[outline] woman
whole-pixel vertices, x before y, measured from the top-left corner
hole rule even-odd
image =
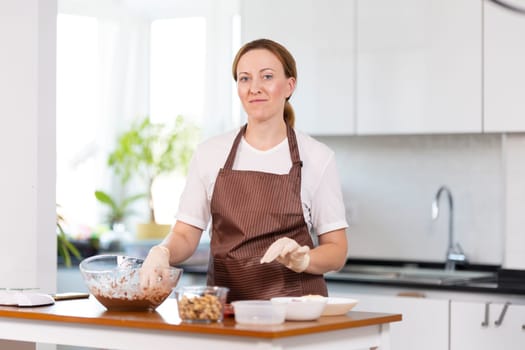
[[[211,139],[200,145],[193,156],[185,189],[182,195],[176,223],[164,241],[151,249],[144,263],[148,267],[159,267],[178,264],[191,256],[199,243],[201,235],[211,218],[211,254],[208,272],[208,284],[229,287],[228,301],[251,299],[268,299],[275,296],[297,296],[311,294],[328,295],[323,273],[341,268],[345,264],[347,249],[345,211],[333,152],[324,145],[304,134],[294,131],[294,115],[289,100],[296,86],[297,73],[294,59],[284,47],[272,40],[260,39],[248,43],[240,49],[234,60],[232,69],[239,97],[248,117],[247,123],[241,129]],[[155,276],[144,274],[141,279],[145,288]],[[309,230],[316,231],[319,243],[315,248]]]

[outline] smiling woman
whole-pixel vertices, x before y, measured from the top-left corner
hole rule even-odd
[[[295,89],[296,74],[295,61],[290,52],[278,42],[268,39],[257,39],[243,45],[233,60],[232,70],[239,97],[248,117],[245,125],[201,143],[193,155],[175,223],[170,232],[161,244],[152,247],[144,263],[144,267],[163,267],[182,263],[194,254],[203,231],[211,225],[210,259],[207,284],[230,288],[227,300],[266,299],[277,296],[296,296],[304,294],[328,295],[323,273],[341,268],[346,259],[347,244],[345,230],[347,226],[344,207],[333,151],[323,144],[293,128],[294,117],[288,100]],[[146,280],[153,281],[158,277],[149,270]],[[318,244],[314,244],[311,235],[317,235]]]

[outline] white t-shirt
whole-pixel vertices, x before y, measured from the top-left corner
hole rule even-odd
[[[325,145],[305,134],[295,131],[301,160],[303,161],[301,188],[301,197],[305,220],[310,231],[318,235],[328,232],[348,227],[345,216],[345,211],[339,178],[336,166],[334,152]],[[236,129],[227,133],[211,138],[198,146],[190,163],[186,185],[180,199],[179,208],[176,219],[202,229],[206,229],[211,218],[210,205],[216,178],[219,170],[223,167],[232,146],[234,139],[240,130]],[[233,166],[233,170],[249,170],[280,174],[287,174],[290,170],[292,163],[287,139],[271,149],[263,151],[254,148],[242,138],[238,148]]]

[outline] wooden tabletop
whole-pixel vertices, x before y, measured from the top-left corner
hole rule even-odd
[[[171,331],[267,338],[276,338],[317,333],[335,330],[368,326],[400,321],[403,317],[399,314],[395,314],[360,312],[350,312],[342,316],[325,316],[315,321],[288,321],[280,325],[253,326],[237,324],[233,317],[226,317],[222,323],[202,324],[182,323],[178,315],[176,300],[170,298],[154,311],[146,312],[125,312],[107,311],[94,297],[87,299],[58,301],[53,305],[27,308],[0,306],[0,317],[6,318],[23,319],[56,322],[67,324],[81,324],[157,330],[167,330]]]

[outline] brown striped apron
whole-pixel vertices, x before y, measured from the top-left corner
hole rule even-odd
[[[301,198],[301,162],[294,129],[287,125],[287,134],[292,166],[289,173],[281,175],[256,171],[232,170],[238,147],[248,125],[244,125],[236,137],[224,166],[218,173],[211,201],[212,224],[211,253],[208,271],[208,285],[217,285],[230,288],[228,301],[255,299],[267,299],[278,296],[299,296],[311,294],[328,295],[324,276],[305,273],[297,273],[276,262],[261,264],[260,259],[270,245],[276,240],[282,237],[288,237],[313,249],[313,244],[303,213]]]

